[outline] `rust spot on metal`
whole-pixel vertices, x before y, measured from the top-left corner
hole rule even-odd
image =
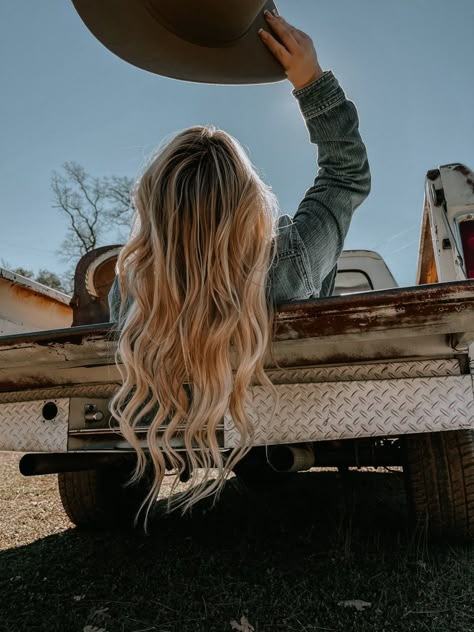
[[[433,169],[429,171],[428,171],[426,175],[426,178],[431,181],[432,181],[436,180],[439,176],[440,174],[439,169]]]
[[[274,340],[285,340],[362,332],[370,330],[410,327],[422,327],[440,322],[448,313],[455,311],[474,315],[474,280],[461,281],[371,292],[307,301],[301,301],[280,306],[275,315]],[[10,335],[0,338],[0,348],[16,345],[31,344],[48,346],[68,344],[80,345],[87,341],[108,339],[112,342],[116,331],[113,323],[92,324],[57,330]]]
[[[73,308],[73,326],[107,322],[109,318],[108,293],[113,282],[115,273],[115,266],[117,258],[117,251],[121,246],[116,244],[95,249],[82,257],[76,267],[74,282],[74,292],[71,304]],[[97,296],[91,293],[92,288]]]
[[[36,388],[55,386],[56,384],[55,380],[52,380],[42,374],[34,375],[31,374],[24,378],[19,376],[14,381],[0,378],[0,392],[14,392],[31,389],[32,384]],[[68,384],[66,380],[64,384]]]
[[[465,165],[461,164],[457,164],[454,168],[453,166],[453,170],[459,172],[463,175],[467,177],[472,173]]]
[[[37,332],[14,334],[0,337],[0,348],[26,344],[34,344],[46,346],[51,346],[58,343],[67,344],[65,343],[81,345],[87,339],[103,339],[109,336],[112,338],[115,330],[113,323],[103,323],[51,330],[45,330]]]
[[[314,365],[318,357],[325,364],[345,364],[355,362],[393,359],[412,356],[425,337],[440,337],[439,345],[444,353],[453,351],[448,340],[449,334],[470,333],[474,331],[474,280],[462,281],[380,291],[308,301],[302,301],[280,306],[275,315],[274,332],[274,351],[278,352],[280,366],[295,366]],[[86,325],[57,330],[14,335],[0,338],[0,352],[5,351],[0,378],[0,391],[6,392],[73,383],[86,383],[89,372],[86,367],[96,370],[101,366],[107,372],[114,363],[113,323],[104,323],[97,325]],[[82,372],[80,376],[75,371],[80,367]],[[70,345],[80,345],[80,350]],[[305,343],[312,338],[314,342]]]
[[[28,279],[24,279],[18,275],[7,270],[0,270],[0,291],[2,304],[0,311],[0,330],[4,335],[8,332],[18,332],[24,330],[35,331],[50,327],[69,327],[72,320],[72,310],[68,303],[68,297]]]
[[[53,303],[55,310],[67,316],[71,310],[70,306],[60,301],[55,297],[38,293],[29,288],[26,288],[13,283],[11,283],[11,290],[21,301],[30,300],[34,300],[40,310],[43,307],[51,309]]]
[[[474,176],[473,172],[464,165],[462,164],[457,164],[453,169],[453,170],[462,174],[466,179],[466,183],[471,189],[474,194]]]
[[[409,288],[401,288],[306,302],[301,302],[285,305],[275,316],[276,326],[274,340],[284,340],[321,337],[363,332],[369,330],[427,327],[440,322],[440,310],[453,311],[466,310],[474,315],[474,281],[462,281]],[[405,308],[403,312],[396,308],[401,305]]]

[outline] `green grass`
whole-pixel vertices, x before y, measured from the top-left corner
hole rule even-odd
[[[256,494],[242,490],[235,479],[228,484],[217,507],[202,505],[186,519],[173,515],[155,521],[148,537],[139,532],[80,532],[72,527],[0,553],[0,631],[92,632],[96,628],[112,632],[230,632],[234,629],[251,632],[245,621],[257,632],[299,631],[376,632],[471,632],[474,628],[474,549],[468,546],[428,542],[424,535],[411,533],[407,520],[400,474],[351,472],[345,481],[331,472],[298,474],[294,482]],[[372,604],[361,611],[337,604],[354,598]]]

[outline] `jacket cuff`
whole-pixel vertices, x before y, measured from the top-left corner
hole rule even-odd
[[[305,119],[309,120],[338,105],[346,99],[346,96],[338,81],[331,71],[325,71],[322,76],[306,86],[292,92],[299,104],[300,109]]]

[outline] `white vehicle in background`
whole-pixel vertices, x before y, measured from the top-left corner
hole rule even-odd
[[[272,400],[266,388],[255,382],[249,394],[248,415],[257,421],[254,446],[234,471],[249,486],[277,480],[289,473],[314,467],[404,466],[408,495],[415,519],[435,534],[474,541],[474,396],[471,369],[474,338],[474,228],[474,174],[462,164],[450,164],[427,173],[416,287],[398,287],[380,256],[369,251],[345,251],[340,259],[335,297],[282,305],[274,318],[273,359],[267,358],[266,371],[279,393],[280,405],[272,418]],[[107,294],[113,279],[119,245],[91,252],[78,263],[72,307],[72,326],[0,336],[0,450],[27,452],[21,459],[20,470],[26,475],[58,473],[60,496],[68,516],[78,526],[106,525],[121,522],[130,524],[144,494],[144,488],[122,487],[133,467],[136,454],[124,440],[108,410],[108,402],[121,381],[114,359],[113,327],[108,321]],[[240,438],[230,416],[224,416],[217,439],[224,454],[238,444]],[[146,422],[136,428],[146,448]],[[185,449],[182,437],[176,436],[176,449]]]
[[[338,262],[336,280],[335,284],[334,295],[343,295],[397,287],[397,284],[388,267],[383,259],[378,253],[368,250],[345,250],[341,255]]]

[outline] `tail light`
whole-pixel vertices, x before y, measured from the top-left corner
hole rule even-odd
[[[459,223],[459,227],[463,251],[465,269],[467,278],[474,279],[474,218],[469,220],[466,220]]]

